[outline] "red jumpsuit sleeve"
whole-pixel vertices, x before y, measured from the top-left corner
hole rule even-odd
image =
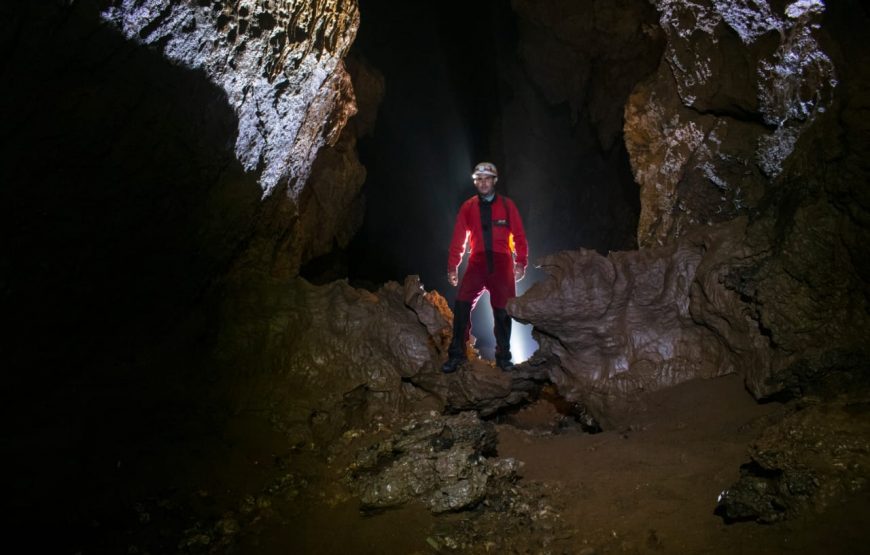
[[[448,253],[448,272],[456,271],[466,250],[467,239],[470,232],[470,226],[468,222],[466,204],[464,203],[461,207],[456,219],[453,234]]]
[[[524,268],[528,265],[528,247],[527,240],[522,220],[515,204],[511,201],[508,206],[510,213],[510,220],[511,232],[513,235],[516,253],[515,263]]]

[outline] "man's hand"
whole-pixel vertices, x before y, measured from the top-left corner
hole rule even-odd
[[[454,286],[454,287],[458,285],[458,274],[456,270],[451,270],[453,271],[448,271],[447,277],[450,285]]]
[[[514,267],[514,271],[515,281],[518,281],[517,282],[522,280],[525,274],[525,269],[524,267],[520,265],[515,263]]]

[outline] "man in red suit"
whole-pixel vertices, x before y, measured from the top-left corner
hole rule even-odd
[[[448,255],[448,280],[452,286],[460,285],[454,306],[453,338],[448,352],[449,358],[442,368],[445,373],[452,373],[467,359],[466,344],[470,338],[471,326],[470,313],[485,289],[489,291],[494,319],[494,333],[496,341],[496,364],[505,371],[512,367],[510,347],[511,319],[505,308],[507,300],[516,296],[515,282],[524,276],[528,260],[528,247],[521,217],[513,201],[495,192],[498,175],[497,167],[489,162],[481,162],[475,166],[472,176],[474,186],[478,193],[464,202],[459,210]],[[460,283],[458,277],[458,268],[467,245],[470,253],[468,265]]]

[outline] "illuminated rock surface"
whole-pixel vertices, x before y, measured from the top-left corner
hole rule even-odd
[[[268,195],[280,184],[290,183],[290,195],[297,201],[319,150],[326,143],[335,144],[347,119],[355,113],[352,87],[343,62],[360,22],[356,3],[334,0],[261,2],[250,0],[229,0],[198,2],[171,2],[164,0],[117,0],[103,11],[102,17],[116,26],[129,38],[159,49],[166,58],[191,69],[204,71],[210,81],[222,88],[239,121],[235,152],[245,171],[257,171],[264,195]]]

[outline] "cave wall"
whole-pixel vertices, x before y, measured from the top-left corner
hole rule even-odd
[[[625,409],[638,393],[694,377],[741,371],[751,392],[758,398],[798,396],[811,393],[844,391],[866,380],[868,332],[868,284],[865,263],[867,227],[866,108],[866,47],[852,39],[868,16],[858,4],[806,2],[785,5],[761,3],[752,11],[741,4],[657,2],[656,7],[667,42],[658,70],[635,86],[625,106],[624,136],[641,196],[637,251],[603,256],[588,252],[546,259],[543,267],[552,277],[512,303],[511,312],[538,327],[543,354],[552,355],[552,374],[573,397],[587,402],[602,415]]]
[[[361,187],[365,174],[354,153],[355,137],[367,131],[378,101],[377,75],[358,62],[355,74],[374,83],[362,104],[371,112],[346,125],[358,107],[344,59],[360,21],[355,2],[178,2],[33,3],[11,12],[4,23],[4,74],[11,85],[3,90],[4,119],[10,131],[3,137],[3,224],[10,251],[3,261],[4,304],[21,327],[5,349],[14,360],[37,373],[44,368],[92,366],[95,358],[111,360],[118,349],[129,359],[157,343],[226,276],[245,271],[292,277],[303,262],[347,241],[360,222]]]
[[[163,434],[197,425],[213,434],[240,395],[223,390],[226,375],[243,376],[263,370],[256,365],[222,366],[220,357],[226,331],[218,319],[243,288],[258,289],[252,276],[289,283],[303,261],[347,240],[359,223],[360,187],[365,174],[352,147],[370,123],[378,102],[377,74],[359,64],[348,73],[343,59],[359,25],[356,2],[270,2],[210,2],[27,2],[3,10],[1,41],[3,83],[0,99],[4,129],[0,159],[0,212],[4,250],[0,268],[0,304],[11,329],[0,339],[0,352],[9,381],[4,408],[10,430],[3,452],[18,477],[10,495],[22,518],[36,510],[54,514],[45,500],[63,496],[82,506],[133,484],[114,489],[105,486],[118,459],[132,468],[143,443],[165,448]],[[354,78],[374,83],[358,101],[351,85]],[[57,508],[58,527],[76,518],[77,511]],[[369,112],[347,123],[358,107]]]

